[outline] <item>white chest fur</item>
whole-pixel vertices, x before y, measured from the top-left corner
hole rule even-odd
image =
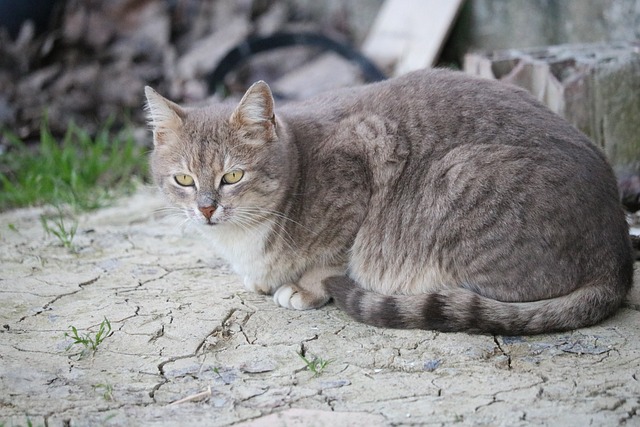
[[[246,288],[255,292],[271,294],[283,284],[292,282],[298,279],[303,271],[308,267],[308,261],[291,253],[285,254],[282,247],[290,247],[288,243],[283,243],[276,238],[274,246],[265,254],[265,247],[272,232],[272,226],[267,220],[265,222],[250,229],[237,228],[233,226],[213,226],[210,233],[206,233],[211,239],[214,249],[220,257],[227,261],[236,274],[242,277]]]
[[[264,252],[265,243],[270,231],[269,224],[262,224],[252,228],[244,229],[233,226],[221,225],[212,227],[211,232],[206,234],[211,237],[214,248],[218,255],[228,262],[236,273],[244,277],[259,277],[263,275],[265,271],[266,263]]]

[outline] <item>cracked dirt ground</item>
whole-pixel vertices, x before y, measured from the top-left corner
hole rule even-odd
[[[207,250],[206,240],[179,227],[181,220],[156,213],[163,204],[152,190],[144,189],[112,206],[80,217],[75,253],[60,246],[54,237],[46,235],[39,220],[42,209],[15,210],[0,215],[0,425],[66,426],[135,425],[161,426],[266,425],[510,425],[640,425],[640,297],[637,285],[624,308],[614,317],[597,326],[573,332],[529,337],[508,337],[422,331],[382,330],[356,323],[332,306],[306,313],[277,308],[269,298],[244,291],[240,281]],[[77,345],[66,351],[72,340],[64,336],[72,324],[82,333],[95,333],[106,316],[114,329],[93,354],[79,359]],[[315,377],[297,353],[301,351],[309,361],[317,357],[331,362]],[[172,403],[204,392],[199,399]]]

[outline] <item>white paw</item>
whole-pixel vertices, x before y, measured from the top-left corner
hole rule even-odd
[[[304,310],[314,308],[304,303],[302,297],[298,291],[297,287],[291,284],[287,284],[278,288],[274,294],[273,298],[275,303],[285,308],[293,309],[298,310]]]

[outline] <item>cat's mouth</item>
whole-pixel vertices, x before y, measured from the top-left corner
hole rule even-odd
[[[214,226],[220,224],[219,218],[213,216],[209,217],[199,213],[198,211],[189,209],[185,212],[187,217],[190,221],[194,222],[200,225],[209,226]]]
[[[229,223],[233,223],[233,208],[220,205],[216,205],[215,209],[198,207],[190,207],[185,212],[189,220],[201,226],[222,226]]]
[[[208,218],[204,216],[196,215],[194,219],[201,224],[207,226],[214,226],[220,224],[220,222],[219,218],[214,217]]]

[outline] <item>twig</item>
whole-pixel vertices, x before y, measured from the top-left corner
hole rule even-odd
[[[211,390],[211,386],[208,386],[207,390],[196,394],[192,395],[186,397],[173,402],[169,405],[175,405],[191,401],[201,400],[199,399],[210,397],[212,394]]]

